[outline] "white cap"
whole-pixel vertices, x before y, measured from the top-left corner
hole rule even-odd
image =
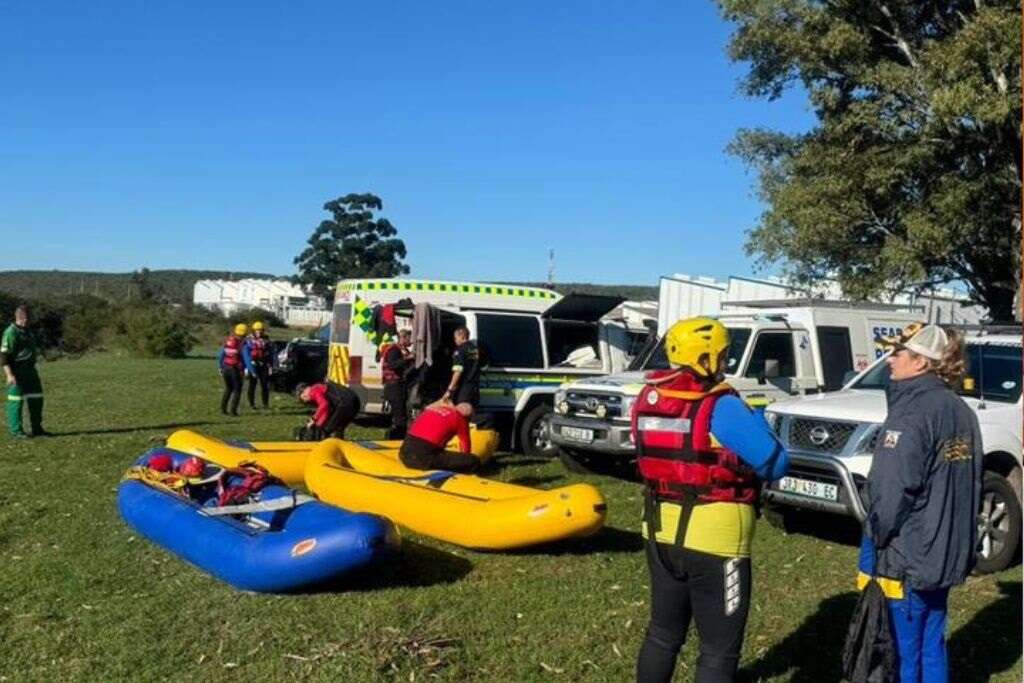
[[[933,360],[941,360],[949,343],[948,336],[942,328],[936,325],[926,325],[915,334],[899,345],[917,354]]]

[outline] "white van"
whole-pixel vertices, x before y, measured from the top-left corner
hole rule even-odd
[[[920,314],[901,306],[806,300],[798,300],[731,303],[716,317],[729,329],[731,344],[727,357],[726,379],[751,406],[762,408],[777,400],[797,394],[818,393],[841,388],[850,374],[866,368],[876,359],[874,337],[898,333],[904,325],[919,319]],[[627,373],[566,384],[557,395],[549,432],[563,462],[572,470],[586,469],[599,461],[632,459],[636,455],[629,420],[633,401],[642,388],[645,371],[668,368],[663,345],[658,341]]]
[[[785,528],[790,509],[815,510],[851,516],[862,522],[866,515],[862,495],[879,431],[887,412],[884,390],[889,381],[888,365],[881,359],[850,382],[840,391],[774,403],[766,411],[766,416],[790,452],[789,475],[765,488],[766,518]],[[1009,565],[1018,550],[1021,535],[1022,449],[1022,353],[1020,327],[1008,335],[992,328],[967,337],[968,374],[961,395],[978,416],[985,453],[979,572],[999,571]]]
[[[584,377],[603,375],[624,369],[647,334],[645,329],[635,330],[622,320],[608,320],[605,316],[623,302],[620,297],[573,294],[564,297],[548,289],[514,285],[407,279],[353,279],[338,283],[332,322],[328,380],[347,385],[359,395],[364,413],[385,413],[381,364],[377,355],[379,341],[367,327],[374,307],[392,305],[397,329],[412,328],[414,304],[428,303],[440,312],[441,326],[439,364],[434,376],[447,385],[455,327],[466,326],[481,352],[481,412],[492,415],[513,446],[535,455],[537,444],[547,444],[544,418],[551,410],[553,396],[562,383]]]

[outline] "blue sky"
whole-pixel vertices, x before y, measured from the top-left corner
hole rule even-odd
[[[762,210],[753,193],[753,176],[723,150],[739,127],[765,126],[794,132],[811,126],[813,119],[798,93],[773,103],[747,99],[736,91],[743,67],[728,63],[725,47],[731,30],[708,0],[630,4],[589,2],[289,3],[6,3],[0,6],[0,235],[0,269],[28,268],[124,271],[139,267],[245,270],[292,274],[292,260],[321,219],[323,202],[350,192],[374,191],[407,245],[413,275],[485,280],[543,280],[549,248],[555,251],[557,280],[654,285],[661,274],[679,272],[719,275],[751,273],[752,263],[743,253],[744,234]]]

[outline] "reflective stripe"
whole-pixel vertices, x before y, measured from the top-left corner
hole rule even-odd
[[[43,397],[43,393],[39,392],[41,393],[32,393],[22,394],[22,398],[41,398]]]
[[[22,397],[18,395],[8,394],[7,399],[9,401],[21,401]]]
[[[902,581],[884,577],[873,577],[863,572],[858,572],[856,584],[858,591],[862,591],[866,586],[869,581],[873,578],[880,586],[884,595],[889,599],[896,600],[900,600],[904,599],[904,593]]]
[[[460,372],[464,369],[462,365],[453,365],[452,367],[452,371],[455,372]]]
[[[637,427],[638,431],[651,431],[685,433],[690,433],[691,429],[691,420],[683,418],[671,418],[640,416],[637,421]]]

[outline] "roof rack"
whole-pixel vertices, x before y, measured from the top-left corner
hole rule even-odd
[[[829,300],[809,298],[802,298],[798,299],[759,300],[745,301],[722,301],[723,309],[727,307],[740,307],[760,309],[767,308],[784,308],[807,307],[830,308],[861,310],[875,310],[917,312],[924,312],[924,306],[914,305],[893,304],[858,301]],[[723,314],[733,312],[724,309]]]
[[[956,329],[971,332],[978,332],[984,335],[1007,334],[1014,334],[1021,335],[1024,331],[1024,323],[1018,322],[999,322],[1001,323],[981,324],[951,324],[948,326]]]

